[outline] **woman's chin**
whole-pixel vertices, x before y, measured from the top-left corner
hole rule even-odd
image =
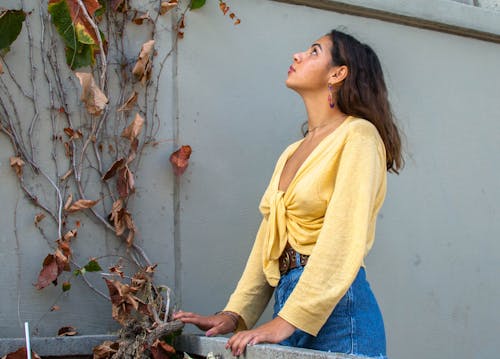
[[[295,90],[295,85],[294,87],[292,80],[291,82],[289,78],[287,78],[285,82],[286,87],[291,88],[289,89]]]

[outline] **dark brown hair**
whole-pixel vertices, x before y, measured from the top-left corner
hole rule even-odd
[[[369,45],[363,44],[353,37],[338,30],[333,30],[328,34],[333,44],[331,52],[333,66],[340,66],[344,65],[348,67],[348,75],[336,93],[337,107],[346,114],[363,118],[371,122],[377,129],[385,145],[388,171],[396,173],[404,166],[400,133],[395,123],[395,119],[388,99],[388,95],[383,73],[378,57]]]

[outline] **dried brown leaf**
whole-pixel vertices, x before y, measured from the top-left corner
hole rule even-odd
[[[70,206],[73,200],[73,198],[72,194],[69,194],[68,198],[67,199],[63,208],[65,209],[63,210],[68,210],[68,209]]]
[[[64,326],[66,327],[61,327],[58,331],[57,337],[58,336],[74,336],[78,334],[76,328],[71,326]]]
[[[137,138],[136,138],[131,141],[129,152],[127,159],[127,164],[131,163],[135,158],[136,156],[139,142]]]
[[[226,14],[229,10],[229,5],[228,7],[226,3],[221,1],[220,3],[219,1],[219,6],[224,15],[226,15]]]
[[[136,231],[136,227],[131,215],[129,211],[125,211],[123,215],[123,219],[125,226],[129,231],[126,240],[127,245],[130,247],[133,243],[135,237]]]
[[[125,159],[123,158],[120,159],[115,161],[101,179],[105,181],[115,176],[116,172],[125,165]]]
[[[70,271],[69,258],[58,248],[56,250],[54,255],[56,260],[56,263],[58,267],[58,275],[62,273],[62,271]]]
[[[188,145],[183,145],[180,149],[171,154],[170,159],[175,175],[179,176],[183,174],[187,168],[189,164],[189,159],[193,149]]]
[[[20,348],[14,352],[9,353],[3,357],[1,358],[4,359],[26,359],[28,353],[26,347],[21,347],[23,348]],[[41,359],[41,357],[36,353],[32,351],[31,350],[32,355],[32,359]]]
[[[135,91],[133,91],[133,93],[131,95],[125,102],[117,111],[119,112],[124,111],[128,111],[132,110],[137,101],[138,95],[139,94]]]
[[[123,324],[128,319],[132,309],[138,310],[140,300],[134,295],[137,291],[137,289],[128,285],[124,284],[117,280],[109,280],[104,278],[109,291],[111,303],[112,303],[112,317],[119,322]]]
[[[74,229],[69,231],[65,234],[64,233],[63,240],[66,241],[70,241],[72,237],[73,238],[77,236],[77,231],[78,230]]]
[[[241,21],[239,18],[235,20],[237,21],[234,22],[234,25],[237,25],[241,23]]]
[[[3,69],[3,65],[0,61],[0,75],[4,73]]]
[[[117,185],[117,190],[121,198],[125,198],[129,196],[133,192],[135,191],[135,184],[134,177],[132,173],[127,166],[126,166],[118,170]]]
[[[151,75],[152,63],[152,59],[155,40],[150,40],[142,45],[140,54],[132,72],[140,81],[144,86],[149,79]]]
[[[69,176],[73,174],[73,169],[69,169],[60,179],[62,180],[60,181],[65,181]]]
[[[66,157],[71,158],[73,155],[73,150],[69,142],[64,142],[65,153]]]
[[[43,213],[39,213],[35,216],[34,221],[35,226],[39,226],[37,225],[47,216]]]
[[[129,230],[126,241],[128,247],[131,247],[134,241],[135,235],[135,230]]]
[[[85,209],[91,208],[99,202],[99,200],[94,200],[80,199],[73,203],[70,207],[66,209],[67,212],[72,213]]]
[[[50,308],[51,313],[52,311],[56,311],[60,310],[60,306],[56,305],[55,305]]]
[[[132,141],[138,137],[142,129],[144,122],[144,118],[138,114],[137,113],[134,119],[123,131],[121,135],[121,137],[128,138],[131,142]]]
[[[69,260],[72,254],[72,251],[70,247],[69,242],[58,240],[57,241],[58,245],[58,249],[63,253],[65,257]]]
[[[25,164],[25,162],[19,157],[10,157],[10,165],[13,169],[18,177],[21,178],[23,173],[23,167]]]
[[[170,345],[158,339],[157,338],[153,344],[152,344],[150,349],[152,354],[153,359],[167,359],[171,358],[172,354],[176,353],[175,348]]]
[[[84,137],[83,136],[82,132],[79,130],[73,130],[72,128],[66,127],[68,128],[64,128],[64,131],[67,136],[70,137],[70,141],[72,139],[76,139]]]
[[[109,219],[112,224],[113,224],[115,228],[115,232],[118,236],[122,235],[125,229],[125,224],[123,220],[123,214],[125,210],[123,208],[123,203],[122,199],[118,199],[113,203],[112,208],[111,214],[109,215]]]
[[[103,343],[93,348],[93,359],[111,359],[112,356],[117,352],[119,348],[119,344],[118,342],[108,341],[104,341]]]
[[[124,278],[124,272],[122,270],[122,266],[118,265],[116,265],[109,268],[110,273],[116,274],[120,276],[122,278]]]
[[[148,21],[152,21],[152,20],[148,12],[141,14],[140,14],[136,12],[136,13],[132,21],[133,22],[137,25],[142,25],[146,20]]]
[[[40,271],[37,283],[35,285],[36,288],[40,290],[48,286],[48,285],[56,280],[59,274],[58,266],[56,261],[56,257],[52,254],[46,256],[43,262],[41,271]]]
[[[175,8],[178,6],[178,0],[170,0],[168,1],[162,1],[161,3],[160,10],[160,14],[162,15]]]
[[[108,103],[108,99],[104,93],[99,88],[95,82],[93,77],[91,73],[75,72],[76,76],[79,78],[80,82],[82,88],[81,101],[85,103],[88,112],[92,115],[100,115]]]

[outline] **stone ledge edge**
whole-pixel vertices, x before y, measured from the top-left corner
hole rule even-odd
[[[91,355],[93,347],[97,346],[106,340],[115,340],[117,335],[81,335],[79,336],[53,337],[32,337],[30,340],[32,350],[41,356],[54,356]],[[25,346],[25,338],[0,338],[0,357]]]
[[[313,350],[287,347],[278,345],[268,344],[259,344],[252,346],[247,346],[246,353],[242,358],[263,359],[351,359],[360,358],[356,356],[331,353]],[[219,358],[224,359],[234,358],[229,351],[225,349],[225,345],[228,339],[224,337],[207,337],[199,335],[181,335],[176,341],[176,349],[187,352],[191,354],[205,356],[211,352]]]
[[[117,335],[82,335],[70,337],[31,337],[31,343],[32,349],[43,357],[48,356],[54,357],[77,356],[88,356],[92,354],[92,349],[106,340],[116,340]],[[264,344],[247,347],[247,354],[243,357],[255,359],[267,358],[276,359],[352,359],[358,358],[356,356],[323,352],[319,351],[287,347],[276,345]],[[219,358],[223,359],[234,358],[225,348],[227,338],[221,337],[208,337],[197,335],[182,335],[176,339],[176,349],[187,352],[191,354],[204,356],[211,352],[215,354],[220,354]],[[0,357],[1,357],[26,345],[24,338],[0,338]]]
[[[352,15],[376,19],[389,22],[468,37],[500,44],[500,12],[490,10],[449,0],[425,0],[413,1],[391,0],[272,0],[272,1],[296,5],[300,5]]]

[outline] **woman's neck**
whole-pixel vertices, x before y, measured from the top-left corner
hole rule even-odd
[[[334,108],[330,108],[328,101],[328,92],[323,95],[303,96],[303,100],[305,105],[308,119],[308,131],[310,131],[335,124],[333,123],[340,124],[345,119],[346,115],[335,106]]]

